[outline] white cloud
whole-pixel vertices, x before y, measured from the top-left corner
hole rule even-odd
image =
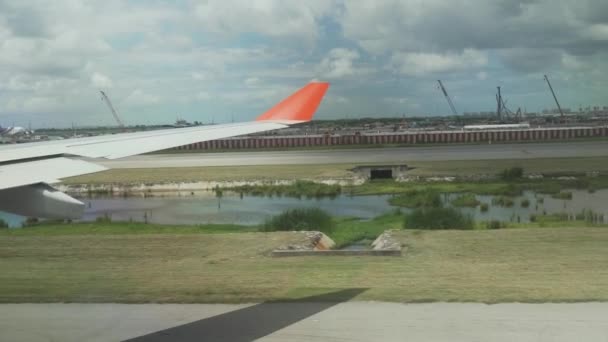
[[[159,103],[160,99],[159,96],[147,93],[140,89],[136,89],[129,95],[125,101],[125,104],[136,106],[147,105]]]
[[[191,72],[191,78],[198,81],[208,80],[212,79],[212,77],[209,73],[196,71],[195,72]]]
[[[238,34],[246,32],[251,32],[273,37],[294,37],[303,38],[310,41],[316,39],[319,34],[319,27],[318,20],[332,10],[334,1],[326,0],[292,1],[274,0],[251,0],[247,1],[235,0],[209,0],[196,6],[195,13],[200,20],[199,24],[212,32],[230,34]]]
[[[261,82],[261,80],[257,77],[249,77],[244,80],[244,84],[248,87],[254,87],[260,84]]]
[[[478,68],[487,65],[488,59],[485,53],[477,50],[470,49],[466,49],[461,53],[457,54],[453,53],[440,54],[432,53],[419,53],[397,52],[392,55],[391,60],[391,65],[396,72],[406,75],[413,76],[420,76],[432,73],[443,73]]]
[[[99,72],[94,72],[92,76],[91,77],[91,85],[96,88],[104,89],[108,89],[112,87],[113,83],[111,79],[107,76]]]
[[[608,41],[608,24],[595,24],[588,27],[583,31],[583,35],[588,38],[595,41]]]
[[[384,100],[383,101],[390,103],[399,104],[408,104],[412,102],[412,100],[406,97],[386,97],[382,99]]]
[[[544,49],[556,51],[558,56],[565,52],[576,55],[600,52],[606,52],[608,45],[599,43],[608,41],[608,3],[604,0],[514,0],[496,1],[474,0],[460,1],[456,4],[442,0],[384,0],[382,1],[345,1],[343,14],[338,18],[346,38],[355,42],[368,53],[379,55],[389,54],[396,50],[408,53],[439,54],[467,49],[486,51],[509,49]],[[505,65],[523,66],[517,70],[543,67],[542,63],[532,63],[525,61],[513,61],[518,56],[512,55]]]
[[[553,67],[559,64],[563,53],[560,49],[538,48],[509,48],[497,50],[497,54],[508,68],[515,71],[526,73],[544,71]]]
[[[361,57],[357,51],[343,48],[335,48],[330,50],[328,54],[320,63],[317,68],[317,72],[324,78],[332,79],[333,78],[342,78],[356,74],[358,72],[352,64]]]
[[[200,91],[196,96],[197,99],[203,101],[205,101],[211,99],[211,94],[207,92],[203,91]]]
[[[420,104],[413,99],[408,97],[385,97],[381,100],[388,104],[392,110],[399,110],[418,111],[420,108]]]
[[[342,96],[329,94],[325,97],[324,101],[330,104],[346,104],[351,102],[350,99],[344,96]]]
[[[250,113],[263,110],[313,78],[332,81],[332,89],[321,109],[336,116],[351,113],[379,115],[414,107],[405,100],[414,98],[426,112],[438,98],[424,89],[434,89],[432,82],[422,77],[449,74],[451,86],[464,102],[477,101],[471,107],[484,107],[488,100],[479,98],[481,81],[490,77],[522,93],[530,88],[528,80],[545,72],[557,79],[568,79],[568,90],[576,94],[573,101],[603,103],[607,86],[604,76],[608,70],[608,2],[601,0],[519,0],[499,1],[465,0],[456,5],[442,0],[393,0],[371,1],[320,0],[300,1],[262,0],[221,0],[169,2],[108,0],[102,1],[56,0],[51,7],[43,0],[13,1],[0,0],[0,115],[13,117],[16,124],[27,124],[28,117],[43,118],[50,124],[69,125],[70,121],[106,120],[112,125],[111,117],[99,99],[96,88],[112,87],[112,97],[129,123],[172,120],[176,111],[189,120],[210,121],[194,115],[212,115]],[[530,97],[529,108],[542,101],[538,96]]]
[[[564,53],[561,58],[561,63],[564,68],[568,70],[580,70],[584,68],[585,68],[585,64],[577,57],[569,54]]]

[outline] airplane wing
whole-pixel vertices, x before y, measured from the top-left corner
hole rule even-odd
[[[186,145],[194,143],[284,128],[293,124],[310,121],[330,84],[323,82],[311,82],[251,122],[169,129],[63,140],[0,146],[0,210],[27,216],[46,218],[80,218],[84,210],[84,204],[53,188],[48,184],[57,183],[63,178],[105,170],[105,168],[92,162],[80,160],[80,157],[113,159]]]

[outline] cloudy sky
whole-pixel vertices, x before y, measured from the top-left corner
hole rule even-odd
[[[252,119],[274,103],[312,79],[328,80],[333,84],[317,115],[319,119],[407,115],[445,114],[450,110],[436,86],[436,79],[443,79],[459,112],[493,110],[495,87],[500,84],[511,108],[521,107],[533,112],[554,105],[541,75],[548,73],[564,107],[577,108],[581,105],[608,105],[608,0],[374,0],[209,0],[205,1],[121,0],[92,1],[80,0],[0,0],[0,125],[27,125],[30,121],[33,127],[112,124],[112,117],[98,95],[99,88],[107,91],[124,120],[129,124],[170,123],[178,116],[190,120],[222,122]]]

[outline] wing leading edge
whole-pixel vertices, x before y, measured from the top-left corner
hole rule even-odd
[[[121,134],[46,142],[20,144],[0,147],[0,210],[16,213],[27,216],[79,218],[85,208],[82,203],[48,186],[62,178],[100,171],[104,168],[93,163],[69,159],[69,156],[112,159],[161,150],[194,143],[284,128],[292,124],[310,121],[319,105],[330,84],[323,82],[311,82],[258,117],[256,121],[230,124],[172,129]],[[68,206],[62,209],[61,202]],[[31,203],[26,206],[19,203]]]

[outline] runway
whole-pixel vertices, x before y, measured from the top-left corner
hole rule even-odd
[[[128,340],[140,342],[165,341],[292,341],[296,342],[337,341],[448,341],[452,342],[467,341],[606,341],[608,337],[608,303],[534,304],[498,304],[448,303],[406,304],[374,302],[318,303],[270,303],[243,305],[207,304],[0,304],[0,341],[115,341]]]
[[[464,160],[525,159],[567,157],[587,157],[608,156],[608,141],[595,141],[591,142],[503,144],[483,145],[453,145],[425,147],[385,148],[355,149],[313,150],[231,152],[219,153],[156,154],[135,156],[116,160],[99,160],[98,163],[110,168],[145,168],[178,167],[227,166],[253,165],[306,164],[365,163],[390,163],[418,161]]]

